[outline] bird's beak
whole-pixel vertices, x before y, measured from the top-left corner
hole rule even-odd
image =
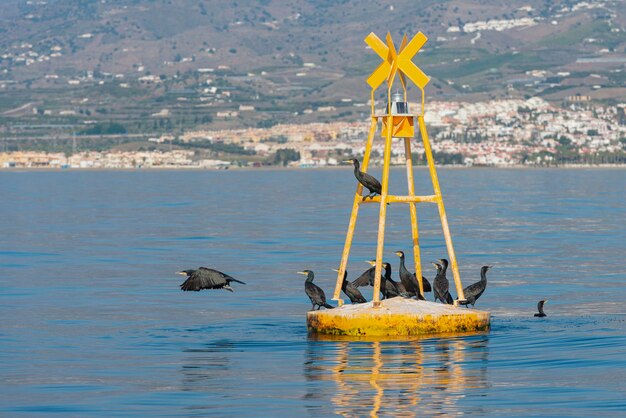
[[[443,259],[438,259],[439,263],[443,264]]]
[[[351,160],[345,160],[341,161],[344,163],[348,163],[352,164],[354,162]]]
[[[545,299],[544,304],[548,302],[548,300],[546,300]]]
[[[396,255],[400,257],[401,255],[400,251],[396,251],[395,254]]]
[[[369,261],[365,261],[372,266],[374,266],[376,264],[375,260],[367,260]]]
[[[430,263],[437,269],[438,267],[437,263],[433,262]]]
[[[309,273],[302,271],[298,271],[297,273],[299,274],[306,275]]]
[[[336,269],[335,268],[331,269],[332,271],[339,272],[339,269]]]
[[[180,272],[176,272],[176,274],[181,275],[182,275],[186,276],[187,274],[187,273],[183,271],[178,271]]]

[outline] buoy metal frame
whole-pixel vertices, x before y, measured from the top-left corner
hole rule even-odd
[[[385,43],[372,32],[365,39],[365,43],[381,57],[383,61],[367,80],[371,90],[371,122],[361,168],[362,172],[367,172],[373,140],[376,133],[379,120],[382,120],[382,129],[385,139],[381,195],[364,200],[362,195],[363,187],[360,183],[357,185],[336,284],[332,300],[336,301],[340,307],[344,304],[340,294],[343,278],[348,261],[360,205],[366,203],[379,203],[379,217],[373,297],[373,307],[380,307],[380,289],[387,207],[387,203],[408,203],[410,210],[414,260],[420,292],[423,296],[422,269],[420,255],[418,223],[416,203],[427,202],[437,204],[440,218],[458,298],[455,304],[465,299],[462,285],[434,160],[424,119],[425,105],[425,87],[430,80],[411,60],[429,39],[420,31],[409,42],[407,36],[403,37],[400,48],[396,51],[391,35],[387,33]],[[417,119],[433,187],[434,195],[415,196],[410,138],[414,136],[414,118]],[[404,196],[392,195],[388,194],[389,174],[392,141],[394,137],[404,139],[408,188],[408,195]],[[407,99],[406,78],[411,81],[421,90],[421,114],[392,114],[391,90],[398,72],[402,87],[405,103]],[[376,91],[385,80],[387,84],[387,108],[385,114],[376,115],[374,101]]]

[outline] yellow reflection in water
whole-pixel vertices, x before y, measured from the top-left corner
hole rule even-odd
[[[314,394],[317,399],[330,399],[336,414],[343,416],[398,416],[407,417],[427,414],[462,413],[462,399],[473,390],[487,387],[486,371],[488,334],[475,335],[471,338],[457,337],[407,341],[395,340],[372,340],[350,341],[339,338],[314,337],[309,342],[305,372],[308,381],[329,381],[332,385],[316,386],[316,391],[327,392]]]

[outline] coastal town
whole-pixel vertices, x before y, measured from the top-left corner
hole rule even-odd
[[[437,163],[473,166],[557,165],[559,156],[567,156],[561,163],[584,163],[589,164],[624,163],[626,144],[626,103],[610,106],[591,104],[586,96],[573,96],[560,107],[539,98],[498,100],[473,103],[451,101],[429,103],[426,109],[425,118]],[[134,151],[111,150],[99,151],[80,151],[69,153],[25,151],[0,152],[0,168],[76,168],[80,169],[175,168],[223,169],[233,167],[259,167],[265,165],[280,165],[298,167],[319,167],[339,165],[346,158],[363,156],[369,125],[367,119],[362,121],[301,124],[280,124],[265,128],[210,130],[189,130],[176,137],[164,135],[147,139],[156,147]],[[229,159],[195,151],[196,144],[229,146],[254,159],[237,158],[236,154],[229,154]],[[404,164],[404,146],[402,141],[394,141],[392,148],[392,164]],[[374,140],[372,159],[374,164],[382,164],[383,141]],[[414,163],[419,163],[424,151],[422,143],[418,136],[413,142]],[[420,109],[418,104],[410,103],[411,110]],[[288,158],[271,158],[286,153]]]

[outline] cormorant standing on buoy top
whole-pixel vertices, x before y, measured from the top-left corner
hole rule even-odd
[[[178,272],[177,274],[184,275],[188,277],[179,287],[184,291],[199,291],[203,289],[225,289],[234,292],[230,285],[231,282],[235,282],[245,284],[245,283],[234,278],[226,274],[216,270],[204,267],[200,267],[196,270],[190,269]]]
[[[402,295],[399,289],[399,283],[395,282],[392,278],[392,272],[390,264],[386,262],[382,262],[382,266],[385,270],[385,274],[381,278],[381,283],[380,290],[383,295],[383,299],[386,299]],[[376,260],[369,260],[368,263],[375,267]]]
[[[486,273],[493,266],[483,266],[480,273],[481,277],[481,280],[466,287],[463,292],[465,297],[465,301],[459,303],[467,307],[471,304],[473,308],[477,300],[483,293],[486,289],[487,281]]]
[[[432,263],[437,270],[437,274],[433,282],[433,291],[435,298],[435,302],[439,299],[442,303],[447,304],[453,304],[452,298],[449,292],[449,282],[446,276],[446,271],[448,263],[447,259],[440,259],[441,264],[437,263]]]
[[[334,307],[326,303],[326,298],[324,293],[322,289],[313,283],[314,275],[313,271],[307,270],[304,270],[297,273],[308,276],[305,282],[305,292],[310,299],[312,304],[312,310],[315,310],[315,306],[318,306],[318,310],[323,306],[328,309],[332,309]]]
[[[537,305],[538,313],[536,313],[535,312],[534,317],[545,317],[548,316],[544,313],[543,308],[544,304],[548,302],[548,300],[540,300]]]
[[[350,300],[352,304],[366,303],[367,301],[363,296],[356,286],[347,280],[347,274],[348,276],[347,269],[344,273],[342,285],[342,291],[347,295]],[[334,269],[332,270],[338,272],[338,269]]]
[[[360,172],[360,168],[359,161],[356,158],[352,159],[343,161],[347,163],[352,163],[354,166],[354,174],[359,183],[369,190],[369,195],[363,197],[363,201],[368,197],[370,198],[377,194],[380,195],[382,192],[382,185],[377,179],[370,175],[361,171]]]
[[[405,256],[403,251],[396,251],[395,254],[400,257],[399,275],[402,282],[408,293],[413,293],[413,295],[418,295],[418,298],[423,300],[423,295],[420,294],[419,289],[419,284],[416,278],[416,274],[409,272],[405,265]],[[422,282],[424,290],[424,293],[429,292],[432,290],[430,282],[422,275]],[[406,286],[410,283],[410,287]]]
[[[375,267],[371,267],[360,275],[358,278],[353,281],[352,282],[353,285],[357,287],[368,286],[374,286]],[[366,261],[367,263],[372,264],[370,261]]]

